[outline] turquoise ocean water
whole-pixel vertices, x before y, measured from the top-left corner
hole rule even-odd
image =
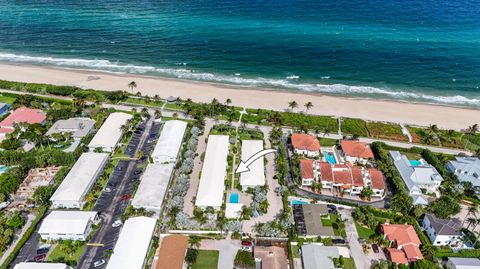
[[[251,87],[264,87],[323,93],[334,95],[401,100],[480,107],[480,1],[441,1],[425,0],[381,1],[341,0],[331,1],[309,0],[301,1],[273,0],[149,1],[101,0],[79,1],[6,1],[0,1],[0,61],[90,69],[216,82]]]

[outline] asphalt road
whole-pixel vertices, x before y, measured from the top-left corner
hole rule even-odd
[[[120,219],[127,207],[129,202],[121,199],[122,195],[132,194],[134,184],[140,177],[143,170],[139,165],[144,164],[148,158],[145,157],[139,160],[120,160],[106,185],[114,189],[109,193],[103,192],[97,201],[94,210],[99,212],[102,219],[102,225],[93,235],[88,243],[104,244],[101,246],[89,246],[88,245],[76,268],[94,268],[93,263],[98,260],[105,259],[105,253],[109,250],[113,250],[122,227],[112,227],[113,222]],[[135,156],[136,152],[142,151],[144,156],[148,156],[152,148],[152,143],[158,134],[160,124],[156,123],[154,125],[153,120],[149,120],[149,122],[140,124],[134,132],[130,141],[125,150],[125,154],[131,157]]]

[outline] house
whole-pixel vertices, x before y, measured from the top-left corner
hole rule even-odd
[[[20,107],[15,110],[2,121],[0,123],[0,136],[5,136],[6,134],[14,132],[15,124],[23,123],[31,125],[32,124],[44,124],[46,121],[46,114],[41,110],[37,109],[33,109],[25,107]]]
[[[256,245],[254,248],[254,257],[257,262],[261,264],[261,269],[289,269],[289,261],[285,249],[279,246],[262,246]]]
[[[440,246],[461,247],[462,243],[462,238],[463,236],[460,230],[462,225],[461,221],[458,219],[440,219],[431,214],[427,213],[424,217],[422,223],[422,228],[424,229],[433,245],[436,246]]]
[[[97,212],[89,211],[52,211],[43,221],[39,229],[38,233],[43,240],[74,240],[85,241],[91,231],[93,226],[97,220]]]
[[[480,259],[476,258],[472,258],[454,257],[448,257],[448,259],[446,265],[445,265],[447,269],[476,269],[480,268]]]
[[[443,179],[442,177],[434,167],[423,160],[410,160],[404,155],[397,151],[390,151],[389,153],[395,165],[407,187],[409,194],[413,199],[414,204],[427,205],[428,201],[427,196],[423,195],[428,193],[435,194],[438,198],[439,194],[438,191]]]
[[[381,225],[381,230],[384,235],[384,237],[390,241],[390,246],[387,250],[387,255],[392,262],[399,264],[407,264],[423,258],[422,254],[419,247],[420,245],[420,241],[412,225],[396,224],[392,224],[386,223]]]
[[[370,187],[373,191],[373,197],[383,197],[385,190],[385,185],[383,175],[380,171],[374,168],[367,169],[359,166],[352,166],[351,163],[347,162],[343,164],[331,164],[327,162],[312,160],[306,160],[302,159],[300,162],[300,166],[302,181],[302,186],[311,186],[315,182],[321,183],[322,188],[333,193],[347,193],[351,195],[359,195],[365,187]]]
[[[292,205],[294,218],[297,230],[299,235],[306,237],[316,237],[320,236],[325,237],[333,237],[334,235],[333,228],[330,226],[323,226],[322,223],[321,218],[329,218],[329,212],[328,208],[326,204],[304,204],[300,205]]]
[[[73,139],[80,139],[86,136],[92,132],[95,128],[95,121],[91,119],[87,118],[71,118],[64,120],[59,120],[52,125],[46,133],[45,135],[50,137],[54,134],[61,134],[63,135],[67,133],[71,133]]]
[[[340,144],[341,150],[341,155],[345,162],[356,163],[366,164],[371,158],[372,160],[374,156],[369,144],[355,140],[341,140]]]
[[[317,138],[314,136],[306,134],[294,133],[291,137],[291,141],[293,148],[295,154],[308,156],[309,157],[318,157],[320,154],[320,144]]]
[[[460,182],[469,182],[472,184],[473,188],[477,194],[480,194],[480,159],[475,157],[456,157],[455,160],[450,160],[452,161],[447,162],[446,168],[451,172],[455,174],[459,181]]]
[[[54,167],[38,168],[30,169],[27,176],[24,180],[20,185],[15,194],[15,198],[21,200],[30,198],[38,187],[43,186],[47,186],[53,183],[55,175],[59,171],[60,167]]]
[[[309,243],[301,246],[303,269],[320,269],[318,268],[326,269],[336,269],[333,260],[335,258],[340,258],[340,256],[347,258],[351,257],[350,256],[348,249],[344,247],[329,246],[325,246],[321,244],[317,243]]]
[[[152,265],[151,269],[180,269],[184,268],[184,261],[185,257],[188,247],[188,237],[181,235],[169,235],[160,238],[160,244],[155,255]]]

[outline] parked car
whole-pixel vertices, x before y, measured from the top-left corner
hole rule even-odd
[[[379,249],[377,244],[372,244],[372,249],[374,253],[379,253]]]
[[[101,266],[105,264],[106,263],[104,259],[100,259],[102,260],[99,260],[95,262],[94,263],[94,267],[96,268]]]
[[[48,253],[50,249],[49,247],[46,247],[42,248],[38,248],[36,251],[37,254],[39,255]]]
[[[125,201],[127,201],[131,199],[132,197],[132,195],[130,194],[125,194],[121,196],[120,199],[120,200]]]
[[[332,239],[332,243],[335,244],[344,244],[347,242],[343,239],[338,239],[339,238],[335,239]]]
[[[123,224],[121,220],[117,220],[113,222],[112,225],[113,228],[119,227]]]
[[[37,255],[33,257],[33,260],[37,262],[42,261],[46,258],[46,254],[39,254],[41,255]]]
[[[112,192],[112,189],[108,187],[106,187],[103,191],[103,192],[108,193]]]

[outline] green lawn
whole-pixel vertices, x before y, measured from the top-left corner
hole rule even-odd
[[[401,141],[405,141],[409,140],[403,135],[400,125],[396,124],[385,123],[379,122],[367,122],[367,126],[368,132],[370,137],[382,139],[395,140]]]
[[[344,258],[344,267],[342,268],[347,269],[356,269],[355,264],[353,258]]]
[[[142,105],[146,105],[148,106],[161,108],[164,102],[160,101],[154,101],[152,100],[148,102],[144,99],[138,98],[133,98],[131,97],[124,101],[125,103]]]
[[[61,244],[59,244],[55,246],[55,247],[52,251],[48,256],[47,260],[51,262],[60,261],[64,260],[67,262],[73,262],[75,264],[78,262],[81,256],[85,250],[87,245],[83,244],[78,248],[77,248],[73,255],[70,257],[65,253],[63,248]]]
[[[368,137],[368,133],[365,121],[360,119],[346,118],[345,117],[342,121],[342,127],[341,129],[344,134],[357,135],[363,137]]]
[[[192,269],[216,269],[218,265],[218,263],[219,251],[213,250],[199,250],[199,253],[196,261],[194,265],[193,263]]]
[[[341,219],[338,218],[338,215],[332,214],[330,216],[331,221],[331,225],[333,229],[335,235],[340,236],[341,236],[344,238],[346,238],[345,224],[344,223]]]
[[[371,235],[372,235],[376,233],[372,230],[368,228],[364,227],[358,223],[356,222],[355,221],[355,226],[358,234],[361,239],[369,239]]]
[[[328,138],[319,137],[319,141],[321,146],[324,147],[328,147],[335,146],[337,144],[338,140],[334,139]]]
[[[16,100],[16,98],[2,95],[0,95],[0,103],[4,103],[11,104]]]
[[[181,104],[177,103],[168,103],[165,105],[165,109],[174,110],[183,111],[183,108]]]
[[[332,220],[329,218],[321,218],[322,226],[327,226],[325,227],[329,226],[332,226]]]

